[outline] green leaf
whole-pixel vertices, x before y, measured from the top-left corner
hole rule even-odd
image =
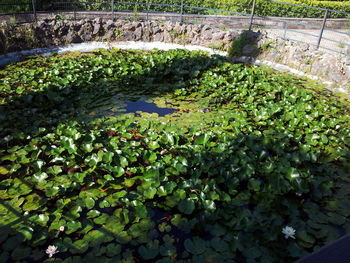
[[[109,244],[108,246],[107,244],[106,251],[106,255],[109,257],[113,257],[119,255],[121,252],[121,246],[118,244]]]
[[[49,221],[49,216],[48,216],[44,214],[39,214],[41,215],[37,215],[35,218],[35,223],[36,223],[42,226],[46,226],[48,221]]]
[[[287,177],[289,180],[293,180],[300,177],[300,175],[297,169],[292,167],[289,167],[287,170]]]
[[[93,151],[93,145],[90,143],[86,143],[82,145],[83,150],[88,153],[89,153]]]
[[[82,226],[80,222],[78,221],[70,220],[72,221],[68,221],[66,227],[67,225],[67,230],[65,230],[66,235],[67,234],[70,234],[75,232],[79,229],[83,227]]]
[[[205,133],[206,134],[201,135],[195,139],[195,144],[204,145],[208,142],[211,137],[209,134]]]
[[[316,239],[305,231],[301,230],[296,232],[296,238],[302,240],[302,241],[310,244],[314,244],[315,240]]]
[[[23,207],[23,208],[25,211],[29,211],[36,210],[42,206],[46,203],[44,199],[40,196],[37,194],[32,194],[26,197],[26,202]]]
[[[5,175],[9,173],[9,170],[6,168],[2,166],[0,166],[0,173],[1,175]]]
[[[160,241],[156,240],[148,243],[147,246],[141,246],[138,248],[138,252],[144,260],[150,260],[156,258],[159,253],[159,242]]]
[[[181,200],[181,201],[178,206],[179,211],[182,211],[180,212],[190,215],[188,214],[192,214],[192,212],[193,212],[195,208],[195,204],[193,200],[189,199],[184,199],[186,200]]]
[[[31,248],[29,247],[18,247],[14,249],[11,255],[12,259],[16,261],[21,260],[28,258],[31,252]]]
[[[62,172],[62,168],[59,166],[56,165],[49,167],[46,171],[48,174],[57,175]]]
[[[157,192],[157,189],[152,187],[148,188],[147,190],[145,190],[143,194],[145,198],[149,199],[153,199],[153,198]]]
[[[112,162],[114,154],[113,152],[108,152],[104,153],[103,157],[103,161],[106,163],[108,163],[108,164]]]
[[[187,251],[194,255],[198,255],[204,253],[206,249],[206,245],[205,241],[199,238],[199,237],[195,237],[191,240],[192,239],[186,239],[184,242],[184,246]]]
[[[92,197],[88,197],[84,199],[84,202],[87,209],[92,209],[95,205],[95,201]]]
[[[18,230],[18,232],[22,234],[24,236],[24,240],[31,240],[33,235],[34,229],[30,227],[25,227]]]
[[[96,210],[90,210],[87,214],[88,218],[94,218],[100,215],[101,214],[100,211]]]

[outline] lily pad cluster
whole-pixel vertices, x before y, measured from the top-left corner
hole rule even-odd
[[[86,53],[71,53],[46,57],[34,57],[20,63],[10,65],[0,71],[0,262],[249,262],[293,262],[350,232],[349,150],[350,146],[349,105],[310,82],[264,68],[251,65],[234,64],[226,58],[182,50],[142,52],[110,49]],[[196,114],[204,120],[191,123],[191,112],[183,111],[182,119],[126,115],[111,118],[100,115],[91,115],[91,111],[113,104],[112,96],[147,96],[154,99],[167,98],[185,109],[190,103],[203,109]],[[281,231],[286,226],[291,226],[296,230],[295,239],[286,239]],[[45,252],[50,245],[57,249],[49,257]],[[190,120],[183,126],[180,122],[186,118]]]

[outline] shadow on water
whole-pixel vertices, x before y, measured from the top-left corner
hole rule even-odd
[[[12,262],[13,253],[26,253],[27,246],[35,252],[31,259],[23,258],[27,262],[42,262],[47,243],[59,240],[60,253],[54,255],[58,262],[74,255],[68,262],[157,262],[173,262],[177,260],[184,262],[278,262],[278,258],[285,258],[286,248],[291,256],[286,262],[292,262],[319,246],[340,236],[331,232],[336,229],[333,223],[326,222],[328,229],[318,240],[290,243],[281,236],[281,228],[290,224],[299,230],[303,229],[315,235],[319,232],[319,217],[328,212],[325,208],[337,192],[350,197],[345,184],[348,174],[341,158],[333,158],[320,151],[305,151],[302,144],[291,134],[276,131],[265,135],[212,133],[200,139],[197,134],[187,138],[159,131],[159,146],[147,154],[155,151],[157,164],[152,166],[148,156],[140,154],[149,141],[146,135],[133,129],[134,136],[127,139],[119,133],[101,128],[95,135],[97,143],[116,140],[120,143],[118,151],[124,147],[130,152],[139,154],[127,166],[136,170],[122,172],[118,178],[110,178],[108,163],[112,166],[120,165],[118,158],[94,165],[92,169],[88,169],[83,156],[73,157],[69,151],[60,152],[57,160],[52,165],[61,167],[56,180],[63,176],[76,179],[70,191],[61,195],[59,191],[50,197],[31,180],[41,163],[27,163],[11,176],[22,182],[29,190],[18,185],[18,191],[23,191],[26,199],[32,188],[44,203],[36,206],[25,214],[21,209],[22,203],[14,198],[0,199],[0,215],[7,216],[10,212],[17,218],[0,226],[1,262]],[[181,89],[198,75],[191,75],[194,69],[204,72],[227,61],[223,58],[199,56],[155,65],[152,71],[142,74],[129,74],[120,78],[96,83],[83,83],[85,88],[79,89],[73,85],[62,88],[55,87],[13,98],[7,104],[0,106],[0,157],[4,166],[12,162],[4,157],[11,148],[29,142],[28,137],[36,134],[39,127],[46,127],[48,134],[59,125],[73,120],[84,126],[80,116],[89,113],[84,109],[96,100],[117,94],[123,86],[125,92],[140,86],[148,96],[154,97]],[[142,101],[127,101],[126,112],[147,111],[168,114],[169,109],[158,108],[155,104]],[[140,193],[154,187],[143,174],[151,168],[159,169],[151,177],[157,178],[156,189],[171,189],[168,194],[160,192],[152,198],[140,197]],[[48,230],[47,222],[52,223],[60,213],[69,229],[78,226],[78,231],[70,233],[60,233],[55,229]],[[102,195],[88,205],[94,212],[81,204],[92,193]],[[33,153],[43,157],[45,151],[54,151],[49,138],[44,151]],[[7,194],[6,189],[10,183],[3,176],[0,190]],[[60,163],[59,157],[75,162],[78,167],[69,167],[70,163]],[[108,190],[102,188],[100,184],[102,178],[107,178]],[[89,150],[90,154],[98,155],[100,151],[98,146]],[[80,239],[86,235],[92,235],[86,243]],[[41,173],[34,176],[45,180],[45,174]],[[85,142],[81,139],[78,152]],[[147,90],[152,85],[161,88]],[[82,134],[89,130],[80,127]],[[35,231],[28,234],[28,226]],[[236,119],[230,119],[229,123],[234,124]],[[79,200],[67,200],[79,196]],[[190,206],[195,199],[195,207]],[[169,182],[176,182],[173,187]],[[80,180],[82,174],[87,176]],[[47,214],[48,218],[39,215]],[[349,157],[348,151],[344,156]]]

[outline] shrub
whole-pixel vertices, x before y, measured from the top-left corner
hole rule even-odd
[[[238,57],[242,55],[243,47],[249,43],[248,40],[247,36],[244,32],[242,35],[235,39],[233,41],[231,45],[231,46],[228,51],[228,55],[231,57]]]

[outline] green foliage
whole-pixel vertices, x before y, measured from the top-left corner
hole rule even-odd
[[[249,42],[246,34],[243,33],[237,38],[233,40],[231,45],[229,49],[228,50],[228,55],[231,57],[240,57],[242,54],[243,49],[245,45],[249,44]]]
[[[57,245],[59,252],[46,261],[75,262],[228,262],[234,260],[252,262],[293,262],[316,249],[340,237],[340,233],[350,233],[349,181],[350,124],[349,105],[341,102],[329,92],[308,86],[309,82],[256,66],[231,63],[228,59],[203,53],[180,50],[144,52],[111,49],[85,53],[70,53],[45,57],[38,56],[6,67],[0,71],[0,248],[1,262],[44,262],[47,257],[45,250],[50,245]],[[132,114],[106,115],[122,96],[128,99],[154,98],[178,105],[180,117],[162,117],[140,113],[139,117]],[[287,225],[296,228],[296,239],[285,239],[280,230]],[[186,126],[175,120],[188,121]]]

